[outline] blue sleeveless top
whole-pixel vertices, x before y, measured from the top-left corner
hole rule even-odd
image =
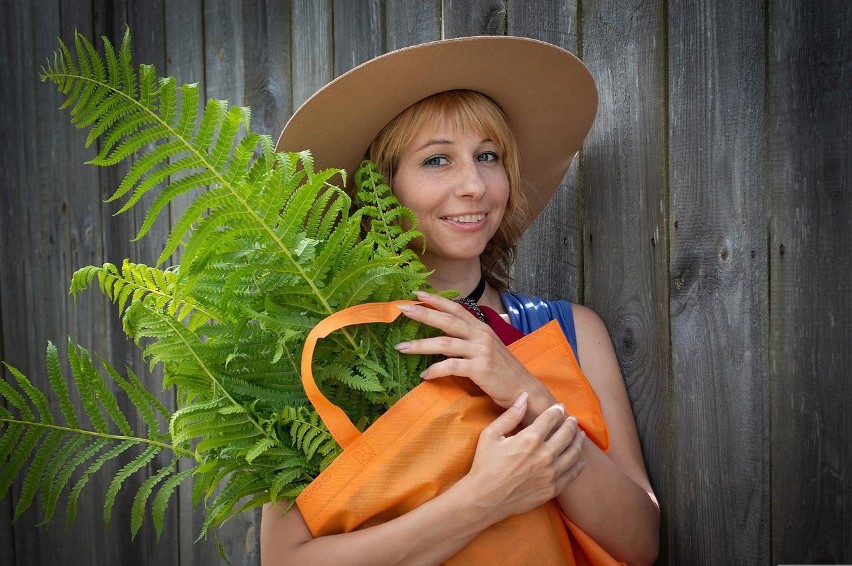
[[[567,301],[560,300],[554,301],[545,301],[540,298],[507,291],[501,291],[500,296],[504,306],[508,312],[511,324],[520,330],[526,335],[536,330],[551,320],[557,320],[578,361],[579,357],[577,351],[577,341],[573,315],[571,304]]]

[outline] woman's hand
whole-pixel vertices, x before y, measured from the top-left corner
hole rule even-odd
[[[474,503],[491,511],[495,521],[530,510],[556,497],[578,476],[586,462],[580,459],[585,437],[575,418],[566,416],[562,405],[554,405],[544,412],[527,427],[512,435],[526,412],[527,397],[524,393],[500,416],[481,432],[470,472],[459,483],[460,489],[468,490]]]
[[[418,299],[428,303],[435,308],[415,305],[400,307],[407,317],[443,331],[446,335],[396,344],[396,350],[408,354],[442,355],[446,358],[431,365],[420,375],[425,379],[452,376],[467,377],[478,386],[499,406],[509,408],[522,392],[527,391],[536,402],[524,425],[530,423],[543,409],[552,405],[555,401],[541,384],[508,350],[488,325],[480,321],[461,305],[448,299],[424,293],[418,293]]]

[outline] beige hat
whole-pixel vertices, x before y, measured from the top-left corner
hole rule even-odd
[[[597,92],[591,74],[579,59],[559,47],[533,39],[503,36],[478,36],[438,41],[405,48],[385,54],[359,65],[321,88],[298,109],[284,127],[276,147],[277,151],[298,151],[309,149],[314,157],[316,170],[335,166],[353,174],[371,142],[387,123],[412,104],[435,93],[458,89],[475,90],[491,98],[504,111],[519,148],[521,177],[526,181],[526,195],[530,213],[524,224],[524,229],[535,219],[553,196],[592,125],[597,107]]]

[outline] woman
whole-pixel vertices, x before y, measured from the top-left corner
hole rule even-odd
[[[351,171],[365,155],[377,163],[401,202],[413,211],[426,243],[420,259],[433,273],[429,280],[436,290],[457,289],[466,299],[463,304],[421,293],[417,297],[435,307],[405,306],[404,315],[443,331],[444,336],[395,345],[400,352],[443,356],[423,373],[426,380],[452,375],[469,378],[506,411],[482,432],[469,474],[437,497],[398,518],[350,533],[314,538],[297,507],[267,506],[262,519],[262,555],[264,564],[438,564],[450,558],[490,525],[556,498],[563,513],[616,559],[631,564],[651,564],[657,555],[659,511],[644,466],[629,402],[607,331],[598,317],[586,307],[531,298],[506,291],[515,241],[552,196],[591,125],[596,107],[596,93],[587,69],[569,53],[548,44],[520,38],[490,37],[442,41],[393,52],[366,63],[327,85],[303,105],[283,130],[277,149],[311,149],[319,166],[345,166]],[[607,454],[585,439],[582,431],[548,390],[511,355],[504,345],[550,318],[558,320],[600,402],[611,440]]]

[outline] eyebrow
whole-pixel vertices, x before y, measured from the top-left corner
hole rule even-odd
[[[452,145],[455,143],[451,140],[443,139],[431,139],[426,142],[413,151],[419,151],[424,149],[433,145]],[[489,138],[483,138],[480,142],[480,144],[491,143],[495,143]]]

